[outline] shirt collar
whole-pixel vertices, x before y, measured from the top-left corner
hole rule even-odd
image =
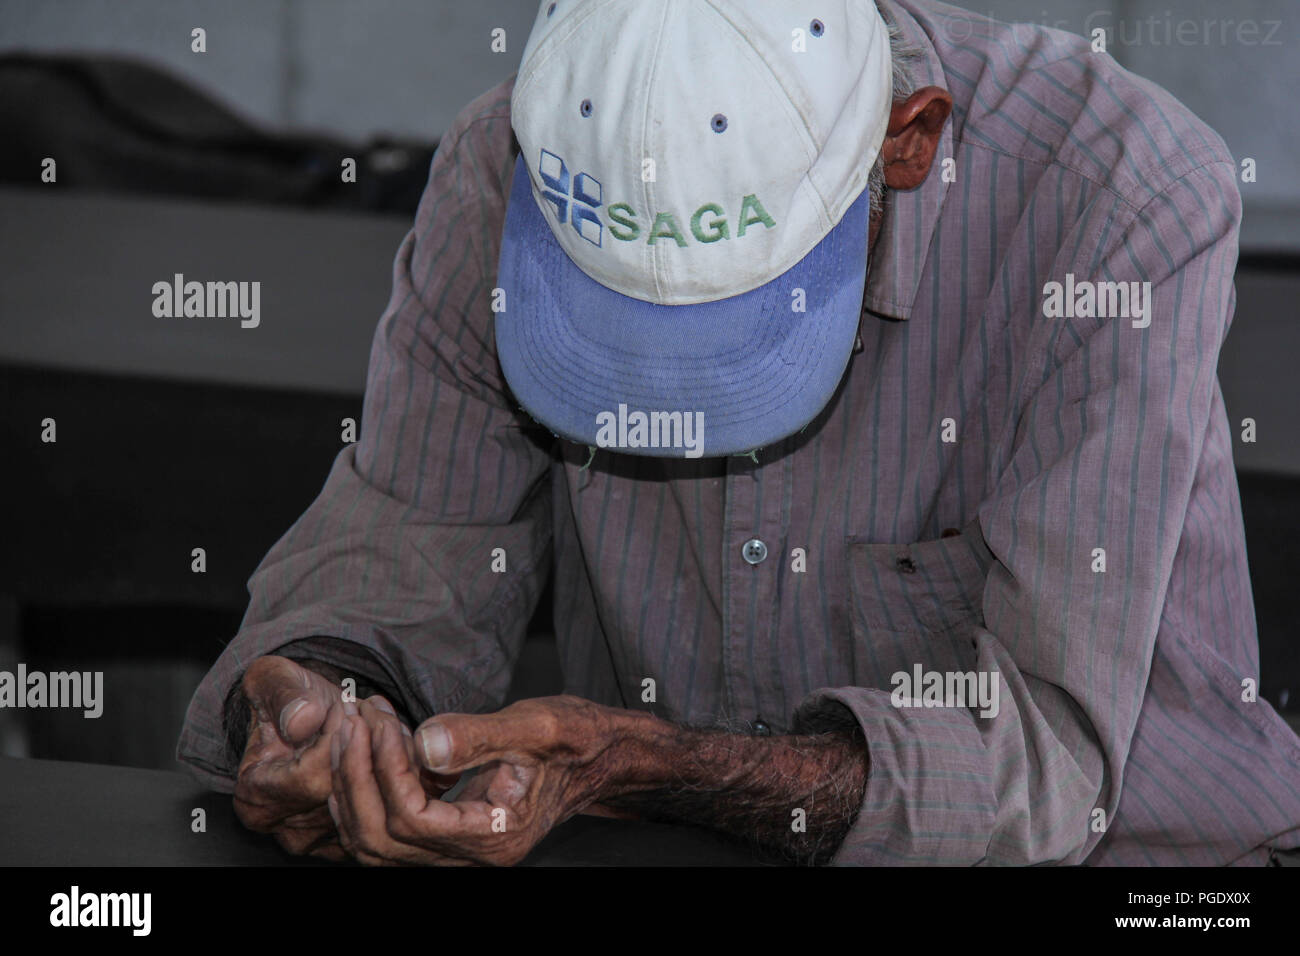
[[[887,189],[881,228],[870,263],[863,303],[865,312],[896,319],[909,318],[948,187],[942,176],[943,160],[954,156],[952,130],[953,122],[951,116],[943,129],[933,165],[925,181],[917,188],[902,192]],[[897,26],[908,44],[920,51],[921,57],[910,66],[916,88],[932,85],[948,88],[942,65],[931,39],[906,8],[893,0],[878,0],[882,15]]]

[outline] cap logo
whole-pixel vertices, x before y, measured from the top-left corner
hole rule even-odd
[[[573,177],[571,190],[569,170],[564,160],[555,153],[542,149],[538,169],[540,177],[547,188],[543,192],[543,196],[555,207],[557,219],[562,222],[568,221],[574,230],[587,241],[598,247],[602,245],[603,225],[595,211],[602,203],[602,184],[584,171]]]
[[[689,219],[689,233],[697,242],[706,244],[731,239],[731,228],[724,208],[716,202],[706,202],[697,208]],[[635,241],[642,237],[642,226],[636,221],[637,211],[625,201],[609,205],[608,213],[611,220],[610,233],[616,240]],[[672,240],[678,247],[686,248],[689,244],[686,231],[682,228],[676,216],[670,212],[660,212],[655,215],[644,240],[651,246],[661,240]],[[743,238],[750,227],[760,224],[769,229],[775,227],[775,222],[755,194],[747,194],[740,201],[735,238]]]
[[[568,166],[559,155],[542,148],[537,171],[544,185],[543,196],[555,208],[557,220],[569,223],[578,234],[597,247],[602,247],[604,224],[597,213],[603,202],[602,184],[588,173],[583,172],[571,177]],[[689,218],[689,233],[672,212],[657,212],[646,231],[637,220],[638,212],[627,201],[609,205],[610,233],[617,240],[628,242],[643,238],[649,246],[668,239],[683,248],[689,247],[688,235],[703,244],[732,239],[731,226],[723,206],[716,202],[706,202],[699,206]],[[735,238],[743,238],[750,227],[761,224],[767,229],[775,228],[776,223],[755,194],[747,194],[740,201],[736,221]]]

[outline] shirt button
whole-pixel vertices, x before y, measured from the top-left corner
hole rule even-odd
[[[910,574],[916,573],[917,569],[914,561],[909,557],[899,557],[896,562],[896,566],[899,571],[903,573]]]
[[[771,727],[758,715],[753,724],[753,731],[756,736],[771,736]]]
[[[756,565],[762,562],[766,558],[768,551],[766,544],[760,539],[755,538],[745,542],[742,548],[742,555],[745,561],[752,565]]]

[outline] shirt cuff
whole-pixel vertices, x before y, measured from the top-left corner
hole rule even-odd
[[[232,661],[223,666],[214,667],[204,679],[191,704],[177,745],[176,756],[199,782],[218,792],[233,793],[237,763],[231,766],[224,723],[225,703],[233,687],[242,679],[245,667]],[[314,659],[333,666],[358,680],[358,697],[362,699],[367,684],[379,690],[407,720],[424,709],[392,681],[374,652],[356,641],[316,634],[297,637],[286,635],[280,642],[264,641],[255,646],[246,659],[250,662],[258,657],[273,654],[299,659]]]
[[[864,735],[869,753],[869,767],[863,802],[857,817],[831,861],[831,865],[976,865],[984,860],[996,817],[997,798],[986,748],[970,711],[963,708],[895,707],[888,692],[853,687],[820,689],[807,697],[794,712],[793,728],[796,733],[840,731],[856,722]]]

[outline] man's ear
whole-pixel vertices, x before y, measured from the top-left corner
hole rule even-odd
[[[890,189],[907,190],[917,187],[926,179],[933,162],[943,127],[951,111],[953,103],[951,95],[943,88],[928,86],[916,91],[905,100],[895,102],[892,108],[887,133],[882,149],[885,183]]]

